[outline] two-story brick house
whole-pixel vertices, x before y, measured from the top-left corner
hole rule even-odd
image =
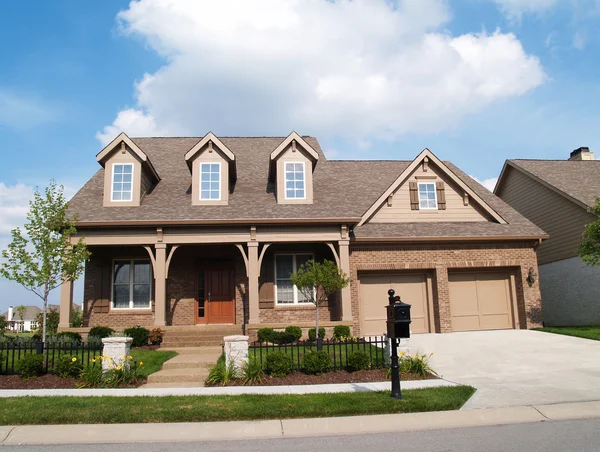
[[[122,133],[96,156],[101,168],[70,201],[71,211],[79,215],[78,234],[84,237],[93,255],[86,266],[84,296],[84,324],[122,328],[137,325],[172,328],[198,325],[197,334],[202,336],[206,325],[230,325],[251,335],[262,326],[283,327],[292,324],[308,328],[314,324],[315,306],[306,302],[290,281],[289,274],[310,258],[331,260],[348,274],[352,283],[320,310],[320,322],[328,328],[338,324],[351,325],[355,335],[382,335],[388,288],[394,288],[413,309],[412,333],[534,327],[540,325],[540,294],[537,282],[528,282],[528,275],[537,269],[536,249],[545,233],[449,162],[443,162],[427,149],[411,161],[327,161],[316,139],[292,133],[287,137],[216,137],[212,132],[201,138],[130,138]],[[61,328],[69,328],[72,285],[65,284],[62,291]]]

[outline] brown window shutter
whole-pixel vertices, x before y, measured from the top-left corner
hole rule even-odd
[[[410,201],[411,205],[411,210],[419,210],[418,186],[417,182],[413,181],[412,180],[409,184]]]
[[[263,260],[261,268],[261,274],[259,280],[259,309],[274,309],[275,305],[274,296],[274,260],[268,256]]]
[[[437,196],[438,210],[446,210],[445,188],[444,183],[445,182],[439,181],[436,184]]]

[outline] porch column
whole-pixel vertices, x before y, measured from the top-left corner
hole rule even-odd
[[[59,322],[59,328],[70,328],[72,324],[72,315],[73,293],[73,281],[65,281],[61,287],[60,305]]]
[[[351,290],[350,285],[342,289],[341,293],[342,315],[342,321],[347,322],[352,322]],[[340,269],[345,273],[348,278],[350,278],[350,268],[349,245],[349,241],[347,240],[338,241],[339,249]]]
[[[259,324],[259,277],[258,254],[258,242],[253,242],[248,242],[248,289],[249,313],[248,324]]]
[[[166,326],[166,244],[162,243],[155,244],[156,251],[154,272],[155,286],[155,326]]]

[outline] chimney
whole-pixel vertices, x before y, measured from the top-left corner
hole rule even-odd
[[[13,320],[14,315],[14,311],[13,306],[9,306],[8,311],[8,317],[7,321],[9,321]]]
[[[575,160],[579,161],[588,160],[595,160],[594,155],[594,153],[590,151],[588,147],[581,147],[577,149],[576,149],[570,153],[569,161],[570,160]]]

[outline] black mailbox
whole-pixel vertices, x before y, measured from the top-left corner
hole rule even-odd
[[[401,301],[400,296],[395,296],[395,291],[391,288],[388,292],[389,298],[389,304],[387,307],[387,327],[388,337],[393,338],[410,338],[410,329],[411,317],[410,312],[411,306]]]

